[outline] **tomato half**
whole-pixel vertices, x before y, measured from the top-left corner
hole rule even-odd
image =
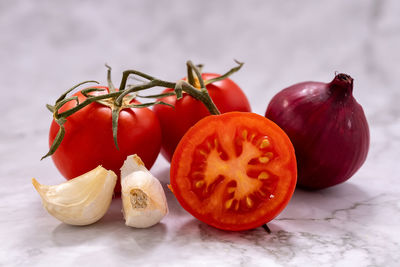
[[[113,170],[119,176],[120,172],[120,168],[128,155],[138,154],[149,170],[159,154],[161,143],[161,129],[156,115],[149,108],[130,108],[124,109],[120,112],[118,124],[118,135],[117,135],[119,150],[116,147],[113,140],[112,127],[112,116],[110,107],[95,102],[90,104],[67,118],[65,125],[65,135],[59,147],[52,156],[53,161],[58,169],[65,178],[71,179],[89,171],[100,165],[107,169]],[[49,139],[50,146],[53,142],[59,129],[58,124],[53,120],[50,128]],[[77,105],[75,101],[70,101],[61,108],[59,113],[70,109]],[[78,96],[80,102],[84,101],[86,97],[79,92],[73,94]],[[107,90],[103,92],[93,92],[92,95],[105,94],[109,89],[105,87],[96,87]],[[115,190],[116,194],[120,192],[120,182],[117,182]]]
[[[280,213],[288,203],[294,191],[297,177],[296,160],[293,146],[286,134],[276,124],[262,116],[252,113],[231,112],[220,115],[208,116],[197,123],[185,134],[177,147],[171,163],[170,179],[173,192],[182,207],[198,219],[219,229],[236,231],[256,228],[270,221]]]
[[[159,119],[162,130],[162,141],[161,154],[169,161],[171,161],[174,151],[180,140],[187,130],[198,121],[210,114],[202,102],[185,93],[182,98],[177,101],[176,96],[169,96],[157,100],[171,104],[174,108],[164,105],[160,105],[154,106],[153,110]],[[206,87],[211,98],[221,113],[235,111],[250,112],[251,108],[247,98],[239,86],[230,79],[227,78],[223,80],[209,84]],[[210,73],[203,73],[201,78],[208,80],[219,76],[218,74]],[[173,91],[173,89],[166,89],[164,93]]]

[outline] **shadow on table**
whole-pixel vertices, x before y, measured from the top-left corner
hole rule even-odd
[[[185,216],[188,214],[181,206],[172,192],[168,187],[169,186],[166,186],[170,184],[169,175],[170,168],[169,167],[165,167],[165,168],[156,171],[153,175],[158,179],[159,179],[162,185],[165,192],[168,204],[169,212],[170,215],[173,214],[173,216]]]
[[[158,224],[149,228],[142,229],[123,226],[117,234],[113,236],[113,248],[118,255],[128,258],[132,258],[132,256],[142,256],[148,253],[152,253],[158,246],[162,244],[166,236],[167,230],[167,226],[163,223],[158,223]]]
[[[257,247],[273,255],[280,254],[289,255],[293,255],[296,240],[296,236],[302,227],[298,228],[295,226],[309,220],[313,223],[312,225],[318,224],[319,216],[321,216],[321,223],[324,223],[324,215],[331,219],[332,213],[335,217],[338,211],[350,209],[351,212],[353,206],[357,206],[358,201],[368,201],[369,195],[355,184],[348,183],[336,187],[317,191],[308,191],[297,189],[290,203],[284,211],[279,217],[283,215],[281,219],[276,218],[267,224],[272,233],[269,233],[261,227],[251,230],[246,231],[234,232],[219,230],[193,218],[183,225],[178,230],[172,241],[177,246],[184,246],[185,244],[200,242],[205,246],[212,244],[216,241],[224,243],[230,247],[245,248],[249,245]],[[368,206],[368,212],[374,213],[373,209]]]
[[[351,209],[351,207],[359,205],[363,203],[366,203],[373,197],[361,189],[358,185],[351,183],[344,183],[342,184],[325,189],[313,191],[297,188],[289,204],[283,212],[283,217],[291,217],[295,218],[307,216],[312,217],[322,213],[336,212],[334,210],[347,209]],[[368,212],[373,216],[373,211],[372,209]]]
[[[129,255],[143,254],[147,251],[149,252],[155,247],[162,242],[165,237],[167,230],[165,224],[161,223],[149,228],[141,229],[129,227],[125,225],[121,209],[122,207],[121,198],[113,199],[113,200],[109,210],[103,218],[94,224],[86,226],[73,226],[62,223],[57,226],[52,232],[52,239],[55,245],[60,246],[78,246],[84,244],[91,244],[102,245],[117,250],[120,255],[125,253]]]
[[[309,190],[298,188],[297,187],[295,191],[294,196],[300,195],[320,198],[321,200],[326,199],[326,200],[334,198],[339,199],[337,198],[363,199],[367,198],[368,194],[364,191],[357,185],[350,182],[346,182],[341,184],[324,189],[316,190]]]
[[[250,230],[233,232],[235,231],[226,231],[215,228],[204,223],[194,218],[183,225],[177,232],[175,238],[171,241],[179,244],[175,244],[185,246],[185,243],[197,242],[201,242],[204,244],[217,241],[223,243],[230,244],[236,246],[245,246],[251,244],[255,245],[266,244],[272,240],[277,239],[280,234],[283,230],[280,226],[273,222],[268,223],[268,226],[271,231],[269,234],[263,227],[260,227]]]

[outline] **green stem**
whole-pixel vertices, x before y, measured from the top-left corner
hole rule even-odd
[[[200,88],[205,88],[204,80],[203,79],[200,71],[190,60],[188,61],[187,62],[187,66],[193,70],[196,75],[198,79],[200,84]]]
[[[79,100],[77,96],[72,96],[72,97],[64,99],[56,103],[55,107],[54,105],[54,111],[55,109],[54,115],[55,119],[59,119],[60,118],[60,114],[58,114],[58,110],[65,104],[68,102],[73,101],[75,101],[77,106],[79,105]]]
[[[72,91],[78,87],[84,84],[89,83],[94,83],[98,84],[100,83],[94,80],[88,80],[90,81],[85,81],[78,84],[69,89],[65,92],[57,99],[55,103],[56,103],[56,104],[64,99],[65,99],[66,96]]]
[[[147,89],[158,86],[169,88],[173,88],[175,87],[175,83],[168,82],[156,79],[157,78],[153,78],[150,82],[143,84],[131,87],[128,89],[124,89],[120,95],[117,97],[115,101],[116,105],[120,106],[122,103],[123,98],[128,94],[135,92],[141,91]]]
[[[206,80],[205,83],[207,85],[212,83],[215,82],[226,79],[227,78],[234,73],[240,70],[244,63],[240,62],[236,60],[234,61],[239,65],[235,67],[229,70],[229,71],[222,75],[212,79]]]
[[[271,234],[271,231],[267,224],[266,224],[262,225],[262,226],[268,234]]]
[[[196,66],[200,72],[201,74],[202,72],[202,70],[204,66],[203,64],[196,64]]]
[[[60,145],[65,134],[64,124],[69,116],[89,105],[94,102],[103,103],[102,100],[111,99],[114,105],[111,104],[112,112],[113,136],[115,144],[118,150],[117,135],[119,113],[122,109],[132,107],[145,107],[156,104],[170,105],[161,101],[136,105],[122,102],[124,98],[129,94],[157,86],[168,88],[174,88],[177,99],[181,99],[183,91],[203,103],[212,115],[216,115],[221,114],[211,98],[206,88],[206,84],[202,77],[199,69],[190,61],[187,62],[188,70],[188,80],[194,80],[193,73],[197,76],[201,89],[195,87],[191,84],[185,81],[181,80],[176,83],[160,80],[139,71],[133,70],[124,71],[120,86],[117,92],[111,81],[111,68],[106,65],[108,69],[107,78],[109,89],[109,93],[95,96],[89,95],[89,92],[105,90],[98,88],[88,88],[81,91],[86,98],[81,104],[77,96],[66,98],[71,91],[84,83],[93,82],[98,83],[95,81],[87,81],[79,84],[69,89],[57,99],[55,105],[47,105],[47,108],[51,111],[56,122],[60,127],[59,131],[48,152],[42,159],[53,154]],[[126,87],[127,80],[130,74],[134,74],[149,80],[149,82],[127,88]],[[70,101],[76,101],[76,106],[63,112],[59,113],[60,108]],[[222,79],[239,70],[243,63],[238,63],[239,65],[221,76],[214,79]],[[173,95],[173,93],[163,93],[165,94],[153,95],[147,97],[162,97],[168,95]]]
[[[164,93],[152,95],[145,95],[147,96],[141,95],[137,95],[137,97],[144,98],[160,98],[176,95],[176,93],[174,92],[170,92],[168,93]]]
[[[179,81],[180,85],[181,85],[181,89],[193,97],[203,102],[203,103],[207,108],[211,114],[216,115],[220,114],[219,110],[215,105],[208,93],[208,92],[204,87],[200,90],[196,88],[187,82],[183,81]],[[169,88],[175,88],[177,85],[177,83],[172,83],[154,78],[150,82],[140,85],[135,86],[125,90],[117,97],[115,101],[116,105],[122,105],[122,100],[126,95],[131,93],[136,92],[157,86]]]
[[[206,107],[212,115],[217,115],[221,114],[220,112],[209,95],[207,90],[204,87],[200,90],[194,87],[188,83],[184,81],[179,81],[180,85],[180,86],[184,92],[188,93],[189,95],[202,102]]]
[[[127,80],[130,74],[138,75],[139,76],[151,81],[154,80],[155,80],[155,78],[151,76],[146,74],[139,71],[133,70],[127,70],[123,72],[123,77],[122,75],[121,83],[119,89],[121,91],[125,89]]]
[[[114,92],[116,91],[115,87],[112,82],[111,76],[111,72],[112,68],[107,64],[105,64],[105,65],[107,69],[107,80],[108,84],[109,92]]]
[[[96,96],[88,98],[84,101],[78,105],[64,112],[60,113],[58,113],[58,109],[55,110],[56,113],[55,114],[59,117],[63,117],[65,118],[71,115],[88,105],[92,103],[97,101],[115,97],[120,95],[123,92],[115,92],[107,94]]]
[[[190,61],[186,62],[187,68],[187,79],[189,83],[190,84],[194,86],[195,86],[195,80],[193,74],[193,70],[191,64],[188,64],[189,62]]]
[[[121,107],[115,106],[111,108],[112,112],[112,127],[114,143],[117,149],[118,151],[119,149],[119,148],[117,136],[118,128],[119,114],[121,110]]]
[[[61,119],[56,119],[55,122],[59,125],[59,129],[55,138],[49,150],[46,155],[45,155],[40,159],[42,160],[47,157],[51,155],[56,151],[64,137],[65,133],[65,129],[64,124],[66,121],[66,119],[64,118],[59,118]]]

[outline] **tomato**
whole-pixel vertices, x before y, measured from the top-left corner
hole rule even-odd
[[[153,110],[159,119],[162,130],[162,141],[161,154],[170,162],[177,145],[182,137],[187,131],[192,126],[198,121],[210,114],[202,102],[185,93],[182,98],[177,101],[176,96],[167,96],[158,100],[165,102],[174,106],[174,108],[164,105],[160,105],[154,106]],[[251,108],[247,98],[239,86],[234,83],[231,79],[227,78],[223,80],[206,85],[210,96],[221,113],[232,111],[250,112]],[[218,74],[208,73],[202,73],[203,80],[208,80],[219,76]],[[173,89],[166,89],[164,93],[173,91]]]
[[[297,177],[296,160],[293,146],[284,131],[271,121],[262,116],[252,113],[231,112],[223,114],[205,117],[196,124],[185,134],[177,147],[171,163],[170,177],[172,190],[182,207],[198,219],[219,229],[237,231],[255,228],[268,222],[278,215],[288,203],[294,191]]]
[[[130,108],[124,109],[120,112],[118,124],[118,133],[117,137],[119,150],[116,147],[113,140],[112,127],[112,116],[110,107],[94,102],[68,117],[65,125],[65,135],[59,147],[52,156],[53,161],[58,169],[67,179],[71,179],[91,170],[100,165],[107,169],[113,170],[119,176],[121,166],[128,155],[138,154],[145,164],[149,170],[159,154],[161,143],[161,129],[156,115],[149,108]],[[59,129],[58,124],[53,120],[50,128],[49,139],[50,146],[53,142]],[[70,101],[61,108],[59,113],[70,109],[76,106],[76,102]],[[73,95],[78,96],[80,103],[86,99],[79,91]],[[116,194],[120,192],[120,182],[117,182],[115,190]],[[103,94],[108,93],[104,91],[102,92],[93,92],[92,95]],[[105,87],[96,87],[99,88],[109,90]]]

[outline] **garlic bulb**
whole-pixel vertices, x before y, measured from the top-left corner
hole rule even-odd
[[[168,208],[164,191],[158,179],[155,178],[146,168],[140,158],[136,154],[127,157],[121,169],[121,195],[123,206],[123,212],[126,223],[125,225],[140,228],[145,228],[157,224],[168,212]]]
[[[65,223],[73,225],[86,225],[94,223],[104,216],[110,205],[117,179],[116,175],[113,171],[109,171],[100,166],[82,175],[61,184],[52,186],[42,185],[33,177],[32,182],[42,199],[43,206],[52,216]]]

